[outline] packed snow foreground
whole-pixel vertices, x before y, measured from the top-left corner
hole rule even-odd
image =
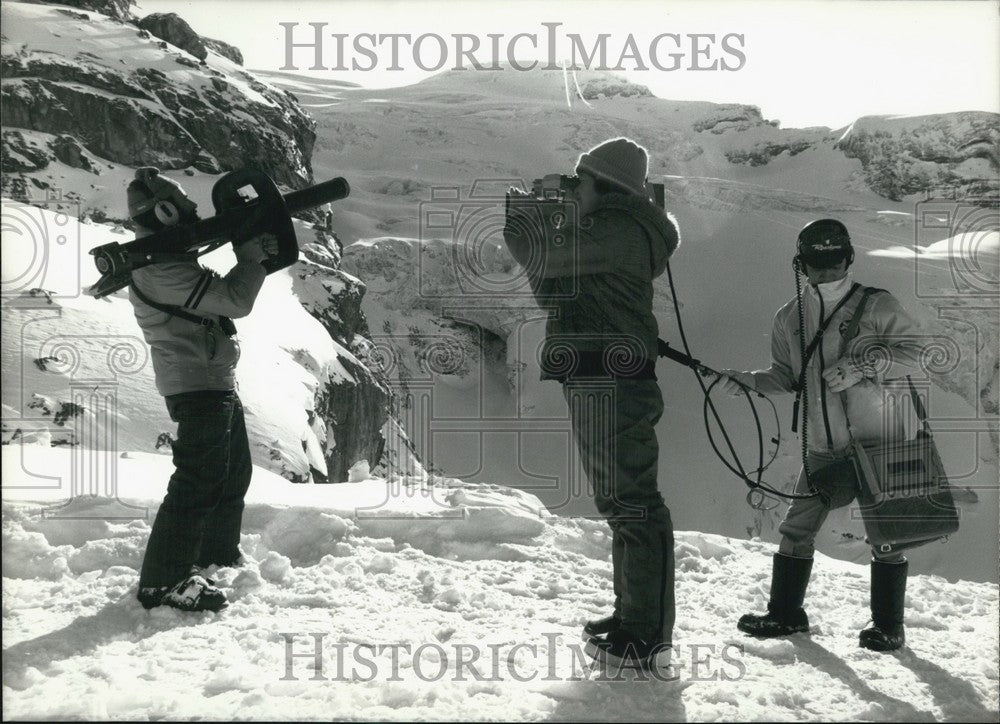
[[[860,649],[855,638],[867,620],[868,568],[819,555],[809,594],[812,631],[783,640],[756,641],[735,631],[738,615],[764,605],[773,545],[691,532],[676,535],[678,624],[673,664],[657,672],[592,670],[582,653],[582,622],[606,613],[611,603],[610,540],[602,520],[553,516],[531,494],[498,485],[471,484],[436,476],[372,479],[363,463],[352,470],[352,482],[334,486],[303,486],[256,467],[244,518],[242,545],[250,560],[242,567],[209,570],[232,601],[221,613],[185,613],[165,607],[144,611],[135,599],[138,571],[151,521],[173,466],[164,454],[124,452],[117,459],[117,497],[79,495],[67,501],[67,486],[80,449],[23,444],[3,448],[3,717],[12,718],[492,719],[753,720],[996,720],[998,704],[997,586],[912,576],[907,598],[907,648],[888,656]]]

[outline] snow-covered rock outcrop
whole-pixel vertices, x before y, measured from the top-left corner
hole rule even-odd
[[[23,173],[43,170],[56,153],[49,136],[69,136],[101,162],[92,164],[94,174],[107,170],[108,164],[153,165],[166,169],[194,169],[210,173],[250,166],[265,168],[277,182],[296,189],[312,182],[311,154],[315,138],[314,122],[290,95],[242,69],[238,63],[201,42],[182,49],[156,37],[148,31],[96,12],[82,12],[53,6],[5,2],[3,9],[4,39],[2,45],[2,121],[5,128],[49,134],[36,148],[43,156],[4,168],[4,193],[25,196],[30,178],[48,187],[59,183]],[[17,136],[4,136],[4,150],[22,159],[24,145]],[[159,23],[155,31],[166,33]]]
[[[79,295],[95,272],[85,250],[108,241],[127,242],[122,228],[81,224],[85,220],[125,219],[125,188],[137,164],[175,171],[192,199],[204,206],[219,171],[249,166],[263,169],[283,187],[301,187],[312,181],[311,159],[315,123],[291,95],[239,68],[239,52],[198,36],[181,18],[173,14],[148,16],[134,26],[126,2],[114,16],[48,5],[5,3],[3,9],[3,188],[43,210],[15,203],[4,205],[5,236],[10,224],[11,256],[5,241],[5,265],[31,264],[30,247],[42,249],[46,270],[35,280],[5,288],[4,316],[12,331],[29,327],[28,339],[73,327],[85,337],[109,329],[136,341],[134,322],[116,311],[114,323],[101,316],[122,303],[121,295],[99,303]],[[245,353],[241,373],[256,461],[295,481],[342,482],[355,464],[397,464],[412,474],[423,472],[402,429],[389,418],[391,392],[368,359],[372,346],[361,304],[365,284],[340,270],[339,242],[329,228],[296,222],[303,253],[298,264],[269,278],[253,318],[239,325]],[[66,360],[39,352],[26,356],[25,337],[4,333],[5,359],[26,365],[28,378],[17,376],[21,389],[5,386],[4,443],[47,435],[53,444],[89,444],[64,419],[53,424],[51,416],[69,402],[69,389],[50,376],[66,375]],[[124,434],[137,449],[163,448],[172,427],[145,385],[152,384],[148,368],[119,399],[129,420],[136,404],[155,422],[154,429],[132,426]],[[56,218],[69,220],[74,244],[61,248],[48,233]],[[27,319],[40,304],[56,312],[56,317],[39,327]],[[274,363],[285,377],[274,380],[257,374],[258,365]],[[106,430],[89,403],[79,413],[81,420]],[[52,280],[51,270],[60,266],[77,273],[60,286]],[[227,269],[226,260],[211,254],[205,262]],[[137,341],[134,355],[145,360],[145,347]],[[23,400],[47,400],[33,407]]]
[[[301,244],[302,258],[290,269],[294,293],[305,310],[323,325],[330,337],[352,352],[352,357],[342,356],[341,361],[349,375],[349,380],[332,380],[317,392],[315,411],[337,441],[337,445],[327,451],[326,459],[331,481],[347,481],[350,468],[361,459],[375,465],[383,456],[387,438],[393,438],[388,429],[392,393],[381,370],[370,358],[372,346],[367,321],[360,305],[366,288],[360,280],[342,270],[340,252],[336,246],[329,243],[331,236],[314,229],[315,241]]]
[[[456,263],[456,255],[465,255],[469,249],[464,245],[448,239],[419,240],[384,237],[355,243],[344,249],[344,267],[366,281],[369,319],[385,371],[404,389],[413,378],[445,377],[460,385],[475,385],[484,368],[508,377],[514,373],[508,367],[507,340],[526,320],[541,315],[533,301],[524,294],[490,294],[490,280],[512,279],[520,272],[506,249],[495,246],[481,249],[476,261],[478,266]]]
[[[295,482],[344,482],[355,464],[377,465],[388,442],[394,444],[394,463],[416,475],[423,471],[389,417],[390,390],[362,357],[371,346],[359,304],[364,285],[338,269],[339,259],[332,237],[308,223],[296,221],[296,232],[315,260],[306,259],[267,278],[251,315],[237,323],[243,356],[236,372],[247,415],[254,462]],[[74,243],[59,245],[46,235],[48,264],[72,271],[63,288],[27,290],[3,300],[3,444],[44,440],[47,444],[106,450],[157,450],[169,454],[169,438],[174,428],[155,389],[149,357],[123,290],[98,301],[81,293],[80,279],[93,275],[88,249],[101,244],[131,240],[120,227],[80,222],[62,214],[4,200],[5,268],[18,271],[30,266],[36,248],[25,233],[29,220],[44,230],[71,224]],[[225,272],[233,263],[231,252],[225,247],[201,258],[205,264]]]
[[[868,116],[856,120],[836,145],[847,157],[859,159],[863,165],[865,179],[870,188],[886,198],[897,200],[914,193],[949,189],[953,198],[957,196],[964,198],[996,195],[1000,189],[1000,129],[997,113],[969,112],[906,117]]]

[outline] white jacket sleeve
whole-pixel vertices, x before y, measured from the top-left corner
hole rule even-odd
[[[781,309],[774,317],[771,339],[771,353],[772,361],[769,368],[748,373],[753,381],[748,384],[758,391],[764,393],[793,392],[797,377],[792,368],[790,351],[788,338],[785,327],[780,318]]]
[[[211,314],[235,318],[243,317],[249,314],[266,276],[263,266],[256,262],[240,261],[223,278],[213,271],[194,263],[171,263],[151,265],[142,269],[141,278],[133,278],[143,293],[160,304],[178,305],[197,314]]]

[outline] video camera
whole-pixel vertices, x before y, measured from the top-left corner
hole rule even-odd
[[[516,189],[511,188],[515,198],[523,198],[543,202],[565,202],[573,193],[580,184],[580,177],[576,175],[557,174],[553,173],[533,180],[531,192],[522,192]],[[647,182],[646,187],[648,198],[660,208],[665,210],[665,193],[664,184]]]
[[[580,177],[575,175],[553,174],[548,174],[541,178],[532,180],[532,194],[536,200],[545,201],[564,201],[566,196],[572,194],[580,184]]]
[[[217,215],[190,224],[169,227],[149,236],[124,244],[113,242],[91,250],[97,269],[102,276],[87,292],[98,299],[128,286],[132,270],[154,263],[196,258],[231,242],[237,247],[265,233],[273,234],[278,239],[278,253],[261,262],[268,274],[291,265],[298,259],[298,246],[290,215],[345,198],[350,194],[350,185],[341,177],[283,195],[268,175],[256,169],[242,169],[225,174],[213,185],[212,200]]]

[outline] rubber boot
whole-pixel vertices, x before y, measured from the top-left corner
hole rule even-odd
[[[767,615],[748,614],[741,617],[737,626],[739,630],[754,636],[764,638],[778,637],[808,631],[809,627],[808,618],[802,606],[814,559],[796,557],[778,553],[773,558],[772,580]]]
[[[608,636],[608,634],[621,628],[621,620],[617,613],[615,613],[600,619],[587,621],[583,628],[583,640],[588,642],[591,638]]]
[[[870,602],[873,626],[860,632],[859,643],[861,647],[876,651],[894,651],[905,644],[904,619],[904,605],[906,582],[908,571],[908,561],[904,560],[900,562],[892,563],[876,560],[871,561],[871,587]]]

